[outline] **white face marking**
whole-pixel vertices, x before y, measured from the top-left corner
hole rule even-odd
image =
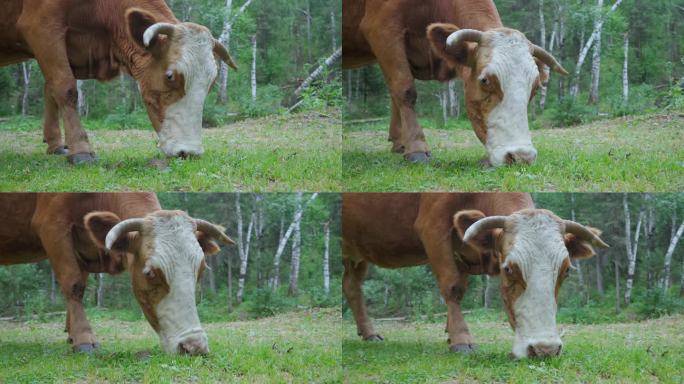
[[[550,216],[543,214],[528,215],[514,214],[508,218],[513,221],[515,230],[512,247],[502,267],[511,262],[515,262],[519,267],[526,284],[526,289],[513,305],[513,310],[516,320],[515,338],[512,352],[518,358],[528,357],[528,347],[541,344],[548,346],[563,346],[556,328],[556,301],[554,292],[557,277],[563,262],[569,255],[560,231],[559,223]]]
[[[538,69],[530,52],[529,43],[523,34],[494,32],[494,36],[491,41],[492,49],[491,61],[482,72],[481,77],[488,74],[493,74],[497,76],[503,93],[503,99],[490,113],[487,120],[487,138],[486,147],[491,165],[496,166],[504,164],[509,153],[516,157],[535,160],[536,156],[536,150],[532,144],[528,126],[527,109],[529,99],[535,79],[539,76]]]
[[[166,109],[162,126],[159,132],[160,148],[168,156],[176,156],[181,152],[200,156],[203,152],[201,137],[203,104],[211,85],[217,74],[217,68],[213,53],[213,37],[207,32],[184,28],[180,40],[182,45],[181,56],[175,64],[177,71],[183,74],[185,79],[185,96],[173,104],[169,105]]]
[[[155,310],[159,323],[159,335],[162,347],[167,353],[178,353],[180,343],[193,339],[198,343],[207,346],[207,336],[200,323],[196,309],[195,294],[196,283],[199,269],[204,256],[203,252],[197,241],[194,228],[189,218],[181,215],[177,215],[170,217],[153,217],[154,254],[146,261],[146,266],[157,268],[164,274],[169,287],[169,293],[156,305]]]

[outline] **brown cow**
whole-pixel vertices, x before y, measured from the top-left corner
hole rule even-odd
[[[488,154],[485,164],[496,166],[517,162],[530,163],[535,162],[537,151],[532,145],[527,118],[527,104],[546,76],[543,70],[544,63],[561,74],[568,74],[549,53],[529,42],[523,34],[513,29],[504,28],[496,8],[492,0],[467,1],[463,0],[343,0],[343,68],[356,68],[378,62],[390,92],[392,110],[389,134],[393,152],[402,153],[409,161],[427,161],[430,154],[422,129],[418,123],[414,109],[417,96],[414,79],[447,81],[457,76],[464,81],[466,109],[477,137],[486,147]]]
[[[447,329],[451,352],[470,352],[474,350],[473,341],[458,304],[464,295],[469,274],[501,274],[502,294],[509,321],[516,334],[512,353],[517,357],[556,355],[560,353],[562,345],[555,323],[557,293],[568,273],[572,260],[593,257],[593,246],[608,247],[599,237],[600,231],[558,217],[548,210],[536,209],[529,195],[508,193],[482,194],[471,193],[449,194],[390,194],[348,193],[343,195],[343,254],[344,264],[343,291],[354,316],[359,334],[365,340],[383,340],[375,331],[367,314],[361,286],[370,263],[387,268],[394,268],[430,264],[448,308]]]
[[[227,51],[211,34],[206,27],[192,23],[178,21],[163,0],[133,0],[87,1],[61,0],[50,1],[32,0],[10,0],[3,3],[0,19],[0,66],[17,63],[33,58],[37,60],[45,79],[44,137],[48,145],[47,152],[54,154],[67,154],[71,163],[86,163],[95,161],[94,153],[78,117],[76,79],[110,80],[124,71],[136,79],[151,122],[159,137],[159,147],[168,156],[200,155],[203,151],[201,139],[201,126],[203,102],[217,74],[216,55],[233,68],[237,68]],[[62,140],[58,119],[61,114],[63,119],[67,148]]]
[[[200,324],[195,303],[195,288],[205,266],[205,257],[217,253],[219,249],[215,241],[234,244],[220,228],[203,220],[190,218],[185,212],[162,210],[154,193],[76,194],[72,193],[50,194],[20,194],[0,194],[0,265],[36,262],[48,258],[67,302],[66,330],[75,352],[91,352],[99,346],[85,314],[82,301],[89,273],[119,273],[127,269],[131,275],[133,291],[149,323],[158,334],[163,350],[169,353],[204,354],[208,352],[207,336]]]

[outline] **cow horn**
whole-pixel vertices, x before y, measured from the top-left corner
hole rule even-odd
[[[141,230],[145,219],[138,218],[133,219],[128,219],[120,222],[110,229],[105,239],[105,248],[109,251],[114,244],[121,236],[130,232],[137,231]]]
[[[194,219],[197,226],[197,230],[203,232],[213,238],[226,244],[235,244],[235,242],[230,238],[220,229],[215,225],[211,223],[201,219]]]
[[[143,42],[146,47],[149,47],[152,40],[159,34],[166,34],[169,38],[172,37],[176,30],[176,26],[170,23],[160,22],[152,25],[146,29],[143,35]]]
[[[220,57],[222,61],[232,68],[237,71],[238,68],[227,50],[218,40],[214,39],[214,44],[213,51],[216,55]]]
[[[537,58],[545,64],[549,66],[552,70],[562,75],[568,75],[568,73],[554,57],[548,52],[544,49],[534,44],[530,43],[532,50],[532,55]]]
[[[483,32],[477,30],[469,29],[461,29],[455,32],[454,32],[447,37],[446,44],[449,46],[453,46],[465,41],[477,43],[481,43]]]
[[[594,245],[601,248],[609,248],[609,245],[608,245],[600,239],[598,235],[593,232],[585,226],[570,220],[564,220],[565,228],[565,233],[570,233],[575,235],[582,240],[589,242]]]
[[[470,226],[466,231],[463,238],[463,242],[467,242],[473,239],[476,235],[485,230],[490,229],[499,228],[503,228],[507,219],[507,216],[489,216],[491,217],[486,217],[479,220]]]

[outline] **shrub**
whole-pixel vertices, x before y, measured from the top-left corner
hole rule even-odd
[[[594,108],[586,105],[577,98],[566,96],[560,100],[556,106],[552,108],[550,113],[552,122],[556,126],[564,127],[582,124],[591,121],[596,114]]]

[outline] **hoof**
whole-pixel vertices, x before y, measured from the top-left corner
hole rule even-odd
[[[474,344],[457,344],[449,346],[449,350],[452,352],[467,354],[473,353],[477,350],[477,346]]]
[[[48,154],[57,155],[68,155],[69,153],[67,147],[63,146],[61,146],[52,151],[49,151]]]
[[[364,341],[384,341],[384,338],[380,335],[377,334],[369,336],[365,338],[364,337]]]
[[[74,353],[92,353],[97,350],[100,346],[99,343],[95,343],[91,344],[88,343],[84,344],[80,344],[72,347]]]
[[[69,155],[67,158],[70,163],[74,165],[87,164],[91,164],[96,162],[96,158],[93,153],[76,153],[78,154]]]
[[[406,154],[405,157],[406,160],[413,163],[426,163],[428,162],[430,157],[428,153],[422,152],[413,152],[415,153]]]

